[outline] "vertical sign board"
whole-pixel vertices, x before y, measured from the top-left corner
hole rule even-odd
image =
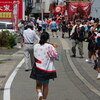
[[[22,0],[0,0],[0,19],[12,19],[12,13],[14,1],[15,3],[16,1],[19,2],[19,10],[20,8],[19,12],[18,19],[22,19],[22,6],[23,8]]]
[[[13,5],[12,16],[12,20],[13,28],[17,33],[18,27],[18,17],[19,7],[19,3],[18,2],[14,2]]]
[[[18,6],[19,10],[18,19],[22,19],[23,11],[23,2],[22,1],[24,0],[12,0],[14,1],[12,2],[17,1],[19,5]]]

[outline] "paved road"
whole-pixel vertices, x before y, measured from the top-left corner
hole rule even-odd
[[[53,81],[51,79],[50,84],[49,92],[48,99],[49,100],[85,100],[100,100],[100,80],[96,80],[97,71],[93,70],[93,64],[87,64],[85,61],[85,60],[87,56],[87,44],[85,41],[84,46],[84,58],[82,59],[80,59],[78,53],[76,58],[72,58],[70,57],[71,53],[71,49],[70,51],[71,45],[71,41],[69,41],[69,39],[65,38],[67,39],[56,38],[52,38],[51,41],[53,41],[59,44],[58,51],[61,57],[61,60],[59,61],[55,61],[55,65],[57,70],[58,76],[58,78]],[[16,76],[13,81],[12,85],[11,86],[11,100],[37,100],[37,95],[35,89],[35,81],[29,78],[30,72],[25,72],[24,69],[24,63],[19,70]],[[7,98],[6,100],[8,100]]]

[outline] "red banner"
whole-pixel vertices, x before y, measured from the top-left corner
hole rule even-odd
[[[73,16],[78,13],[81,15],[83,15],[83,17],[88,17],[90,13],[91,9],[91,3],[87,2],[85,3],[69,3],[68,6],[68,17],[71,19],[73,19]]]
[[[83,12],[83,15],[88,16],[89,16],[89,15],[91,11],[91,4],[89,3],[81,3],[80,6]]]
[[[22,0],[0,0],[0,19],[12,19],[12,16],[13,4],[17,1],[19,5],[19,7],[20,11],[19,9],[18,19],[22,19]]]

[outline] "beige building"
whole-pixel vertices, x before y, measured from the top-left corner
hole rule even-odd
[[[48,17],[50,14],[49,7],[50,9],[50,4],[54,3],[52,2],[57,2],[57,0],[42,0],[42,4],[40,1],[41,0],[34,0],[34,3],[32,13],[35,17],[41,17],[41,14],[43,10],[43,15],[44,17]],[[42,8],[43,8],[43,9],[42,10]]]

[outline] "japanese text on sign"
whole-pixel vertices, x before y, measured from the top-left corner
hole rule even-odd
[[[6,5],[8,4],[0,6],[0,11],[11,11],[11,5]]]

